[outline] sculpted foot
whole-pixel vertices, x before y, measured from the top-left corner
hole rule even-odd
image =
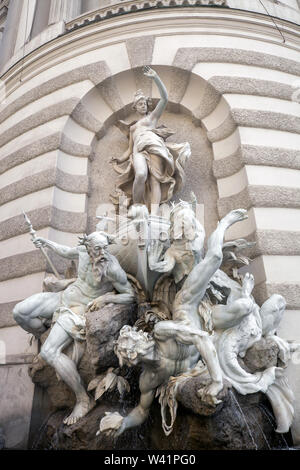
[[[77,402],[72,412],[69,416],[64,419],[64,424],[69,425],[75,424],[77,421],[86,415],[95,407],[96,403],[93,399],[87,396],[87,397]]]
[[[226,225],[226,227],[230,227],[232,225],[237,222],[242,221],[248,218],[247,211],[244,209],[237,209],[232,211],[223,218],[220,222],[221,223]]]

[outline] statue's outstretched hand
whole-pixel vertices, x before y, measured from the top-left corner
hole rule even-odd
[[[105,416],[101,419],[99,429],[97,433],[96,434],[97,436],[101,434],[102,433],[106,434],[106,436],[110,437],[115,438],[119,436],[123,433],[125,429],[125,425],[124,418],[117,412],[105,412]]]
[[[164,247],[163,243],[158,240],[152,240],[149,245],[148,248],[148,258],[150,269],[155,269],[155,268],[158,262],[159,263],[161,268],[163,268],[167,263],[163,261],[160,261],[161,256],[163,252]]]
[[[91,302],[87,305],[87,310],[92,312],[93,311],[99,310],[101,308],[105,305],[105,303],[101,297],[98,298]]]
[[[37,237],[33,239],[32,240],[36,248],[40,248],[46,246],[47,240],[45,238],[41,237]]]
[[[149,78],[153,78],[152,79],[156,77],[157,75],[157,73],[152,69],[148,66],[144,66],[143,69],[143,74]]]
[[[94,300],[87,304],[87,311],[93,311],[98,310],[103,307],[107,304],[111,302],[111,298],[113,294],[114,296],[114,292],[109,292],[105,294],[101,296],[100,296]]]

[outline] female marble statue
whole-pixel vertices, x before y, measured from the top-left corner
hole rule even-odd
[[[117,184],[117,189],[122,190],[133,204],[146,204],[152,214],[157,212],[160,203],[169,201],[175,192],[179,190],[184,183],[184,167],[187,160],[190,156],[190,147],[189,143],[177,144],[166,143],[165,139],[174,133],[163,126],[158,127],[158,121],[166,107],[168,99],[166,88],[156,72],[147,66],[143,70],[144,74],[155,81],[160,93],[161,98],[153,111],[149,111],[149,100],[140,89],[134,95],[133,109],[140,115],[140,119],[129,124],[120,121],[119,127],[126,131],[129,138],[129,146],[127,150],[121,157],[112,159],[115,163],[114,168],[121,175]],[[119,165],[128,161],[126,168],[122,169]]]

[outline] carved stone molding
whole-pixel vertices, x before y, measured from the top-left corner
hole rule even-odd
[[[100,21],[124,14],[129,13],[133,13],[138,11],[162,8],[209,6],[227,7],[227,0],[143,0],[145,1],[137,0],[130,0],[111,5],[105,7],[85,14],[67,23],[66,28],[67,32],[93,22]]]

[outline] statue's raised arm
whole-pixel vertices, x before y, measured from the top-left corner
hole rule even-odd
[[[46,247],[50,249],[60,256],[61,256],[68,259],[78,259],[79,255],[79,248],[77,247],[70,247],[56,243],[42,237],[36,237],[33,241],[34,245],[38,248],[42,247]]]
[[[143,67],[143,71],[144,75],[152,79],[153,79],[157,86],[160,93],[161,98],[157,105],[155,109],[151,112],[150,117],[155,123],[156,124],[166,107],[168,100],[168,94],[166,88],[164,84],[157,73],[152,69],[148,66],[144,66],[146,67]]]

